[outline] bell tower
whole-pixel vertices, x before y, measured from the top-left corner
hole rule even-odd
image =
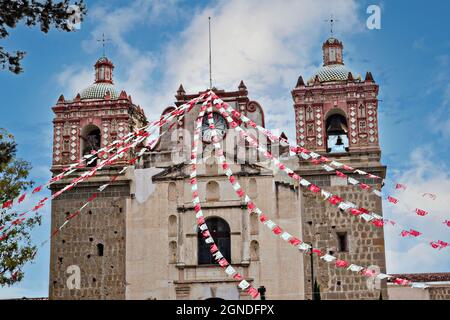
[[[351,72],[344,63],[342,42],[332,36],[323,43],[323,64],[306,83],[300,75],[292,94],[294,102],[296,133],[296,142],[300,146],[316,152],[330,159],[385,178],[386,168],[380,163],[381,154],[378,131],[378,87],[373,78],[371,72],[367,72],[364,79]],[[377,271],[385,272],[384,236],[383,230],[345,213],[321,199],[310,191],[302,191],[302,211],[303,238],[314,246],[323,249],[341,259],[347,259],[353,263],[377,268]],[[311,265],[308,258],[305,264],[305,285],[307,298],[315,279],[321,287],[322,299],[378,299],[381,295],[387,299],[386,284],[380,281],[375,285],[370,285],[359,275],[344,275],[317,258],[313,263],[316,269],[314,280],[311,279]],[[351,183],[345,178],[337,176],[335,170],[327,171],[319,165],[313,163],[300,157],[299,175],[320,187],[356,204],[381,215],[382,209],[381,198]],[[379,190],[382,186],[380,180],[360,176],[354,172],[341,169],[347,177],[356,179]]]
[[[345,66],[343,58],[343,43],[334,38],[328,38],[323,45],[323,66],[319,68],[306,84],[301,76],[300,76],[292,93],[296,120],[296,137],[298,145],[320,152],[345,154],[349,155],[363,151],[378,154],[380,153],[378,134],[378,87],[373,78],[371,72],[367,72],[363,81],[360,76],[356,76]]]
[[[50,266],[50,280],[49,295],[50,299],[125,299],[125,220],[128,209],[126,200],[131,198],[130,191],[131,180],[122,174],[103,192],[99,192],[97,188],[111,181],[133,155],[130,151],[120,155],[117,161],[105,167],[88,180],[84,181],[53,199],[51,204],[52,218],[51,226],[52,232]],[[131,97],[124,91],[117,91],[113,82],[113,63],[104,56],[95,62],[95,81],[79,93],[71,100],[67,100],[61,95],[53,109],[54,115],[53,159],[51,171],[56,175],[71,164],[76,164],[87,154],[108,146],[114,141],[126,136],[130,132],[142,127],[147,123],[143,110],[132,102]],[[79,166],[76,171],[50,186],[53,195],[82,174],[113,154],[104,151],[97,160]],[[97,192],[97,198],[66,224],[64,228],[58,229],[66,222],[68,217],[76,213],[89,197]],[[80,277],[79,287],[73,287],[68,280],[71,275]]]

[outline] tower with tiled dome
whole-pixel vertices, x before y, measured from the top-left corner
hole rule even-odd
[[[141,127],[146,120],[143,110],[132,102],[131,96],[124,91],[117,91],[113,81],[114,64],[105,57],[101,57],[95,64],[95,82],[77,93],[72,100],[66,100],[62,94],[53,108],[55,115],[54,121],[53,169],[57,170],[68,164],[79,161],[83,155],[92,150],[101,148],[124,136],[133,128]]]
[[[335,38],[329,38],[323,44],[323,65],[305,83],[301,75],[292,93],[296,119],[297,144],[322,152],[351,154],[364,150],[376,154],[380,153],[378,137],[378,87],[373,78],[371,72],[367,72],[364,80],[350,71],[343,62],[343,43]]]
[[[381,177],[385,176],[387,168],[380,163],[381,153],[378,136],[378,87],[373,78],[371,72],[366,72],[364,80],[350,71],[344,63],[343,43],[332,36],[323,43],[323,63],[307,82],[300,76],[292,93],[294,103],[296,134],[297,144],[357,169],[376,174]],[[376,271],[385,272],[385,254],[383,230],[372,227],[357,217],[350,216],[329,205],[324,205],[322,201],[307,191],[303,191],[302,210],[303,239],[321,248],[327,248],[328,252],[356,264],[370,266]],[[378,280],[363,281],[359,275],[343,274],[319,260],[314,261],[315,267],[315,279],[320,286],[322,299],[376,299],[381,295],[386,299],[386,284]],[[337,176],[334,170],[330,172],[299,158],[299,175],[345,199],[352,200],[373,211],[382,214],[382,199]],[[381,189],[381,180],[365,179],[352,172],[342,169],[348,176]],[[310,292],[312,286],[310,261],[306,261],[304,268],[306,293]]]
[[[131,181],[122,174],[106,192],[99,193],[97,199],[60,232],[52,236],[51,247],[49,297],[53,299],[125,299],[125,220],[127,209],[126,203],[130,196]],[[77,93],[73,99],[67,100],[61,95],[53,109],[55,116],[53,122],[53,161],[51,170],[56,175],[70,164],[79,162],[83,156],[106,146],[123,137],[132,130],[145,126],[146,120],[143,110],[132,102],[131,97],[124,91],[117,91],[113,79],[114,64],[104,56],[95,63],[95,82]],[[98,188],[112,179],[124,165],[126,159],[134,155],[124,153],[117,162],[107,167],[86,182],[80,183],[70,190],[53,199],[51,204],[52,218],[52,232],[64,223],[68,216],[77,212],[81,203],[94,193],[98,193]],[[61,189],[86,170],[83,166],[71,175],[50,186],[52,194]],[[80,272],[82,289],[78,290],[70,289],[67,280],[72,272]],[[101,158],[108,158],[106,151]],[[87,166],[96,166],[94,162]]]

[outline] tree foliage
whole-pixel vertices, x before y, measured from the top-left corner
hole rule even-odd
[[[41,225],[41,217],[37,212],[23,216],[27,218],[21,223],[14,223],[19,220],[19,216],[22,212],[12,209],[6,210],[4,209],[0,210],[0,229],[3,225],[0,235],[3,239],[0,242],[0,286],[10,285],[23,279],[24,274],[21,268],[28,262],[33,260],[37,249],[32,243],[30,237],[31,230],[37,225]],[[29,163],[16,157],[16,153],[17,145],[12,135],[0,128],[0,204],[10,199],[17,197],[25,190],[33,186],[33,182],[28,179],[28,175],[31,168]]]
[[[29,27],[39,25],[42,32],[46,33],[50,30],[52,26],[57,29],[69,32],[73,30],[70,23],[70,19],[74,13],[68,0],[54,2],[53,0],[38,1],[34,0],[2,0],[0,3],[0,39],[8,38],[9,34],[8,29],[15,28],[19,22],[23,22]],[[21,61],[25,55],[25,51],[17,51],[14,53],[10,53],[0,46],[0,63],[2,70],[7,68],[12,72],[17,74],[22,72]],[[82,0],[73,4],[79,7],[79,17],[81,22],[87,10]]]

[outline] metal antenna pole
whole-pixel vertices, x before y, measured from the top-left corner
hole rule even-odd
[[[209,27],[209,67],[210,85],[210,89],[212,89],[212,61],[211,44],[211,17],[208,17]]]

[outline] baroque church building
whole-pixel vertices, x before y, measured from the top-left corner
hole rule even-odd
[[[213,259],[199,232],[191,199],[189,159],[194,127],[199,111],[197,107],[174,123],[166,123],[161,131],[172,128],[169,133],[162,136],[154,147],[102,192],[97,189],[112,179],[135,154],[133,150],[124,153],[118,161],[98,171],[96,175],[52,200],[52,230],[56,229],[95,192],[99,196],[51,239],[49,299],[251,299],[237,286],[240,281],[229,277]],[[314,281],[319,285],[322,299],[388,299],[385,280],[375,284],[365,277],[327,263],[315,255],[304,254],[273,235],[260,224],[255,214],[249,214],[245,203],[236,195],[212,149],[208,127],[204,126],[202,133],[202,162],[198,166],[198,187],[201,204],[210,232],[222,253],[236,270],[256,288],[264,285],[267,299],[311,299]],[[380,162],[381,153],[378,136],[378,87],[369,71],[363,80],[348,70],[344,63],[342,42],[330,37],[323,44],[323,65],[306,83],[300,75],[292,92],[297,144],[330,158],[384,178],[387,170]],[[274,170],[256,151],[237,136],[232,138],[232,130],[218,112],[213,116],[225,144],[224,149],[237,180],[262,211],[286,230],[316,248],[352,263],[386,272],[383,230],[341,211],[312,192],[301,188],[281,172]],[[125,91],[117,91],[113,82],[113,63],[103,56],[95,63],[95,82],[68,101],[62,95],[54,107],[54,134],[52,171],[54,176],[92,151],[106,146],[148,123],[143,111]],[[380,198],[295,155],[290,155],[287,146],[272,143],[259,135],[259,142],[264,144],[288,166],[307,180],[363,207],[381,214],[382,206]],[[259,125],[265,126],[264,108],[252,98],[242,80],[235,91],[212,90],[223,100]],[[181,85],[176,94],[174,105],[164,110],[164,115],[201,93],[187,93]],[[69,176],[51,185],[51,192],[55,193],[89,168],[81,168]],[[380,181],[355,177],[362,182],[381,188]],[[79,274],[80,282],[75,287],[70,281],[75,272]]]

